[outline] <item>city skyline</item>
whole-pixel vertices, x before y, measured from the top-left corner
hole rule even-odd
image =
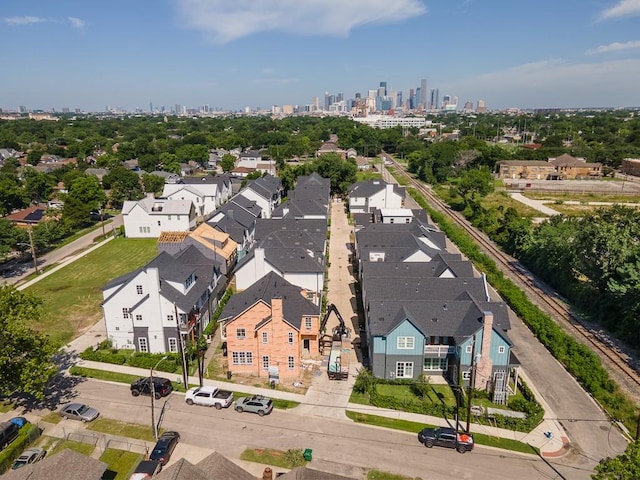
[[[242,110],[246,107],[268,109],[273,105],[311,105],[326,92],[342,93],[347,100],[387,82],[387,90],[402,92],[404,101],[427,79],[428,92],[420,91],[420,102],[430,99],[434,87],[443,96],[458,97],[460,105],[482,99],[491,108],[525,108],[632,107],[640,105],[640,91],[634,86],[640,73],[640,35],[637,28],[640,15],[640,0],[603,0],[597,2],[541,0],[532,6],[523,3],[469,0],[446,2],[411,0],[352,0],[338,4],[330,0],[292,3],[288,0],[240,0],[231,5],[223,0],[140,0],[133,9],[123,0],[108,2],[26,0],[5,5],[0,15],[0,37],[4,46],[2,57],[7,68],[0,84],[0,108],[16,110],[23,104],[27,109],[103,111],[106,105],[148,112],[150,104],[167,108],[177,104],[193,108],[208,104],[211,109]]]

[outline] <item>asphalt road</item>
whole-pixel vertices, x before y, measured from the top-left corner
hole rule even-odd
[[[240,414],[231,409],[219,411],[211,408],[185,405],[183,394],[172,393],[169,397],[156,402],[157,416],[165,399],[167,403],[162,428],[180,431],[182,440],[173,457],[184,457],[195,463],[213,450],[236,459],[247,448],[312,449],[314,461],[330,466],[335,473],[351,474],[354,467],[375,468],[393,473],[433,480],[468,479],[493,480],[566,478],[571,479],[587,479],[592,471],[555,465],[561,476],[551,466],[535,456],[525,455],[479,446],[472,452],[463,455],[452,450],[435,447],[429,450],[417,442],[417,435],[361,425],[345,420],[317,417],[297,414],[295,409],[287,412],[276,410],[270,415],[262,418],[250,413]],[[137,423],[150,423],[150,397],[131,397],[127,385],[88,380],[77,385],[78,396],[73,400],[87,403],[100,411],[102,417]]]

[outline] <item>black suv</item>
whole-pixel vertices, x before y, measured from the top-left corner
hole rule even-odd
[[[132,396],[136,397],[142,394],[149,396],[152,394],[152,390],[151,377],[147,377],[145,378],[141,378],[133,382],[130,387]],[[153,381],[155,396],[156,399],[169,395],[173,389],[171,382],[168,379],[160,377],[153,377]]]
[[[462,453],[473,450],[474,444],[473,435],[469,433],[457,432],[455,429],[446,427],[439,427],[437,428],[424,428],[418,435],[419,441],[429,448],[433,447],[435,445],[451,448],[455,448],[458,452]]]

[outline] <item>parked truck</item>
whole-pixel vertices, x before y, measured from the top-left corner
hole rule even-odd
[[[185,400],[188,405],[194,405],[192,404],[214,407],[217,409],[225,408],[232,404],[233,398],[233,394],[231,391],[221,390],[213,386],[204,386],[189,389],[186,393]]]
[[[347,380],[349,375],[349,366],[350,344],[346,338],[339,340],[334,340],[332,343],[327,370],[329,380]]]

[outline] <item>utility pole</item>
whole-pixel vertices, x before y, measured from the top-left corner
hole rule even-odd
[[[471,364],[470,381],[468,390],[467,409],[466,432],[469,433],[470,429],[470,425],[471,411],[473,391],[475,380],[475,368],[476,370],[475,361],[476,338],[474,333],[472,344],[471,360]]]
[[[31,252],[33,260],[35,272],[36,275],[38,275],[38,270],[36,252],[35,246],[33,240],[32,232],[32,228],[30,224],[28,228],[28,233],[30,244]]]

